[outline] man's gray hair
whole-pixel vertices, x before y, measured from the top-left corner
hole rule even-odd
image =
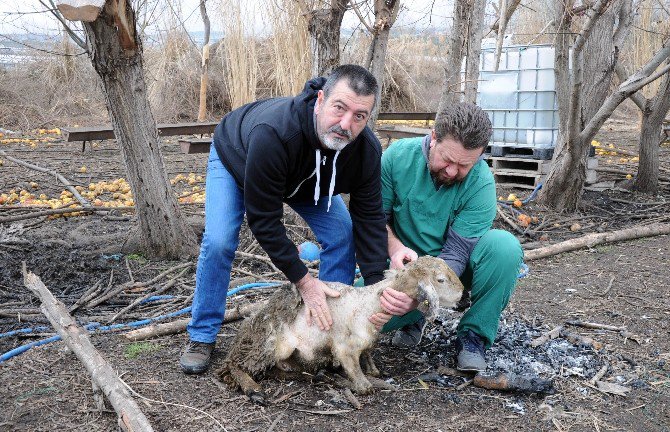
[[[450,137],[460,142],[467,149],[486,148],[492,135],[492,125],[488,116],[481,108],[474,104],[463,102],[450,105],[442,110],[437,114],[434,126],[435,135],[438,142],[443,140],[446,137]]]
[[[332,90],[339,81],[343,79],[347,80],[349,88],[358,96],[362,96],[375,95],[374,107],[377,102],[378,84],[376,78],[366,69],[360,66],[351,64],[346,64],[337,67],[331,72],[322,88],[325,98],[328,98]]]

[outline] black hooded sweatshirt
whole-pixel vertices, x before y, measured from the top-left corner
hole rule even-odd
[[[296,282],[307,274],[307,268],[299,258],[297,249],[287,236],[285,227],[281,222],[284,202],[314,202],[315,195],[319,197],[350,193],[349,209],[352,219],[357,261],[366,284],[376,283],[383,278],[383,272],[387,265],[387,235],[381,197],[381,144],[367,126],[358,137],[338,153],[322,147],[316,132],[313,113],[318,91],[325,82],[325,78],[316,78],[307,82],[301,94],[292,98],[276,98],[258,101],[243,106],[227,114],[215,129],[213,141],[219,157],[243,191],[248,223],[255,237],[274,263],[292,282]],[[332,194],[328,191],[334,186]]]

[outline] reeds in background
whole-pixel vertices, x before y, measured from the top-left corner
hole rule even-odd
[[[627,67],[630,74],[642,66],[659,51],[663,44],[663,40],[668,38],[668,34],[670,34],[670,17],[667,10],[656,0],[642,0],[639,9],[639,13],[631,28],[631,34],[629,38],[628,49],[623,51],[622,56],[624,63]],[[648,98],[653,97],[657,92],[662,80],[659,79],[642,88],[643,95]]]
[[[288,0],[277,0],[264,3],[264,15],[271,32],[263,42],[265,48],[264,63],[262,69],[268,73],[265,77],[270,96],[292,96],[301,92],[306,81],[311,77],[311,62],[307,24],[296,1]]]
[[[259,75],[259,67],[256,49],[256,41],[253,28],[254,23],[245,21],[243,16],[254,17],[253,13],[243,14],[243,8],[251,6],[243,4],[243,0],[226,0],[221,4],[220,14],[224,30],[223,49],[219,49],[218,56],[222,67],[225,71],[225,83],[229,96],[232,110],[256,99]]]

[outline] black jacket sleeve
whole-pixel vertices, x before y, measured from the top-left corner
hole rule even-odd
[[[373,284],[383,279],[383,273],[387,266],[388,253],[387,244],[386,218],[382,208],[381,185],[381,154],[363,163],[366,175],[357,188],[351,191],[349,207],[352,220],[357,259],[366,285]]]
[[[307,268],[299,258],[297,248],[287,236],[285,227],[280,220],[283,214],[283,197],[288,170],[288,156],[285,148],[273,129],[264,125],[258,125],[251,132],[248,139],[248,152],[245,170],[244,197],[248,223],[252,232],[259,243],[269,256],[274,264],[283,272],[290,281],[295,283],[307,274]]]

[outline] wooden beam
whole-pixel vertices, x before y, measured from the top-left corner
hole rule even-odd
[[[436,116],[435,112],[387,112],[383,113],[379,113],[378,120],[396,120],[409,121],[414,120],[425,121],[434,120]]]
[[[61,13],[65,19],[72,21],[79,21],[92,22],[96,20],[101,10],[105,3],[105,0],[56,0],[55,3],[57,8]]]
[[[210,139],[191,139],[189,140],[179,140],[179,144],[182,152],[186,154],[209,153],[212,140]]]
[[[402,126],[390,125],[382,125],[377,127],[375,131],[381,138],[394,139],[417,137],[424,136],[431,133],[431,128],[422,128]]]
[[[115,138],[113,128],[109,125],[103,125],[99,126],[74,128],[62,128],[63,136],[66,142],[100,140],[111,139]],[[160,136],[169,136],[199,134],[212,134],[219,122],[193,122],[191,123],[163,124],[157,124]],[[436,113],[432,112],[425,113],[397,112],[387,112],[379,114],[378,120],[421,121],[425,121],[434,120]],[[390,131],[394,138],[401,137],[419,136],[425,133],[422,128],[416,128],[397,126],[380,126],[377,130],[382,130],[386,132]]]
[[[109,125],[103,125],[101,126],[74,128],[62,128],[62,133],[66,142],[83,141],[100,140],[111,139],[115,138],[113,128]],[[158,124],[157,126],[160,136],[169,136],[199,134],[209,134],[213,133],[215,128],[219,122],[194,122],[192,123],[164,124]]]

